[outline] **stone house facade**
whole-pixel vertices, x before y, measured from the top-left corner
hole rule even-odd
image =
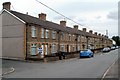
[[[45,58],[46,55],[50,55],[61,52],[65,52],[67,53],[74,52],[86,49],[91,49],[95,50],[96,49],[100,49],[104,47],[111,46],[112,46],[112,41],[107,37],[103,35],[99,34],[98,35],[96,31],[94,34],[92,30],[91,29],[88,33],[86,28],[83,28],[83,30],[79,30],[78,27],[78,25],[74,25],[73,28],[69,27],[66,25],[66,21],[60,21],[60,24],[57,24],[46,20],[46,17],[47,15],[43,13],[39,14],[38,13],[38,18],[36,17],[31,16],[27,14],[25,14],[18,12],[10,10],[10,2],[5,2],[7,3],[3,3],[3,9],[0,13],[0,19],[2,23],[2,30],[3,36],[2,34],[3,46],[3,56],[1,57],[16,58],[26,59],[29,58],[41,58],[39,59]],[[10,47],[12,48],[9,48]]]

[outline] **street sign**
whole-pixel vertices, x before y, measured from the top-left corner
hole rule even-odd
[[[42,48],[38,48],[38,53],[42,53],[43,49]]]

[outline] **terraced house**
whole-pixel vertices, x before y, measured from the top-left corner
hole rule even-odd
[[[101,34],[97,34],[97,32],[93,32],[91,29],[88,33],[86,28],[83,28],[83,30],[79,30],[78,27],[78,25],[74,25],[73,28],[69,27],[66,25],[66,21],[60,21],[60,24],[57,24],[50,21],[46,20],[46,17],[47,15],[43,13],[39,14],[38,13],[38,18],[36,17],[31,16],[27,14],[19,13],[21,12],[12,11],[10,8],[11,3],[10,2],[7,2],[3,3],[3,8],[0,13],[0,21],[0,26],[2,29],[2,45],[3,43],[2,49],[3,47],[2,56],[4,58],[15,58],[19,59],[36,58],[42,59],[46,57],[45,56],[49,55],[53,55],[56,53],[64,52],[66,53],[77,52],[81,50],[87,49],[98,50],[104,47],[108,46],[112,46],[112,42],[108,37]]]

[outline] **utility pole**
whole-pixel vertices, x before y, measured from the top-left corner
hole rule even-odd
[[[106,35],[108,38],[108,30],[106,30]]]
[[[108,38],[108,30],[106,30],[106,34],[107,38]],[[106,44],[108,47],[108,39],[106,40]]]

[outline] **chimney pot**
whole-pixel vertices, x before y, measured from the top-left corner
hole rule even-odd
[[[9,2],[4,2],[3,5],[3,9],[10,10],[11,3]]]
[[[97,35],[97,32],[93,33],[96,35]]]
[[[88,30],[90,31],[88,32],[92,34],[94,32],[92,30]]]
[[[64,27],[66,27],[66,21],[60,21],[60,25]]]
[[[98,35],[101,36],[100,32]]]
[[[40,19],[41,20],[45,21],[46,19],[46,14],[44,13],[40,13],[42,14],[38,14],[38,15]]]
[[[74,29],[78,29],[78,25],[74,25]]]
[[[86,28],[83,28],[83,31],[86,32]]]

